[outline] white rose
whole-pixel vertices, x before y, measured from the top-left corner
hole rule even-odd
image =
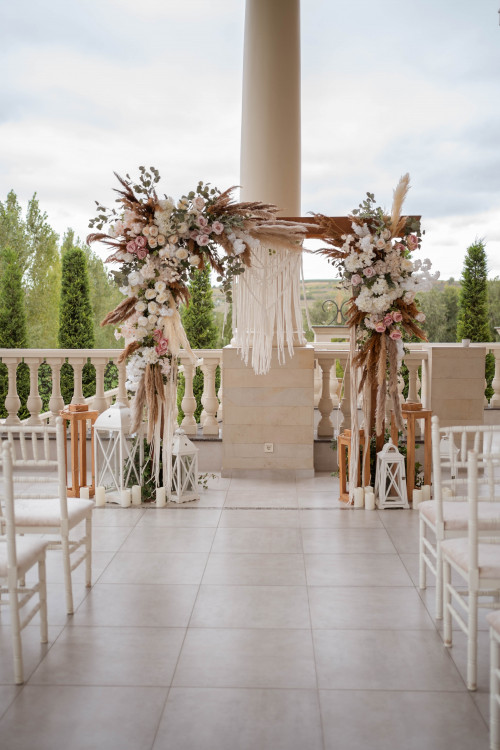
[[[146,337],[148,333],[146,328],[144,326],[140,326],[138,327],[137,327],[135,332],[136,340],[140,340]]]
[[[188,233],[189,232],[189,228],[187,223],[183,222],[178,227],[178,232],[180,235],[184,235]]]
[[[137,302],[135,306],[135,310],[138,312],[143,312],[146,308],[146,306],[145,302],[141,300],[142,301]]]
[[[141,275],[136,271],[134,271],[128,275],[128,282],[130,286],[135,286],[140,284],[141,282]]]
[[[170,296],[170,294],[166,292],[168,291],[159,292],[156,299],[158,303],[162,304],[168,300]]]
[[[148,312],[152,314],[158,314],[159,308],[158,304],[154,301],[150,301],[148,305]]]
[[[150,237],[148,241],[148,244],[151,249],[155,249],[157,246],[157,239],[154,237]]]
[[[158,246],[159,245],[164,245],[166,241],[166,239],[164,235],[163,234],[159,234],[156,239],[157,239]]]
[[[192,265],[197,266],[200,264],[201,260],[200,256],[198,255],[190,255],[188,259],[189,263]]]
[[[180,247],[176,252],[175,255],[179,260],[183,260],[187,258],[188,256],[188,251],[184,248]]]
[[[164,281],[162,280],[160,280],[155,283],[154,287],[157,292],[162,292],[166,289],[166,285]]]
[[[193,204],[195,208],[199,211],[202,211],[205,205],[205,201],[203,197],[199,195],[193,199]]]
[[[158,229],[156,226],[152,225],[149,228],[149,237],[152,238],[150,237],[156,238],[158,235],[159,234]]]
[[[149,300],[151,300],[155,298],[156,296],[156,290],[151,288],[148,288],[145,293],[145,298]]]
[[[140,316],[138,319],[137,323],[139,327],[146,327],[147,325],[147,320],[148,320],[146,316]]]

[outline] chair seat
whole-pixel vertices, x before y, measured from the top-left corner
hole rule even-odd
[[[484,544],[478,543],[478,565],[480,578],[500,578],[500,544]],[[468,538],[447,539],[441,543],[441,548],[443,555],[447,557],[464,571],[468,571],[469,567],[469,542]]]
[[[49,499],[20,499],[15,502],[15,519],[16,527],[20,527],[24,526],[28,527],[60,527],[61,523],[61,515],[60,500],[56,498]],[[94,507],[93,501],[79,498],[69,498],[67,504],[69,525],[72,527],[84,519]]]
[[[37,561],[41,553],[46,549],[48,542],[35,537],[23,537],[18,535],[16,538],[16,554],[18,571],[22,574],[30,569]],[[0,577],[6,577],[8,569],[7,558],[7,545],[3,543],[0,546]]]
[[[444,529],[449,531],[456,530],[467,530],[468,522],[469,511],[467,502],[453,501],[443,501],[443,515]],[[500,502],[490,502],[484,501],[478,503],[478,530],[483,531],[495,529],[500,529]],[[431,524],[436,524],[436,502],[433,500],[427,500],[419,504],[419,511]]]

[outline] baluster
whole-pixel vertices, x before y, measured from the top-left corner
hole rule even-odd
[[[217,360],[214,360],[205,358],[201,368],[204,375],[204,386],[202,398],[202,403],[204,408],[205,416],[203,423],[203,435],[219,435],[219,426],[216,417],[219,404],[215,389],[215,372],[217,365]]]
[[[51,368],[52,390],[49,402],[49,407],[51,414],[49,421],[51,424],[55,424],[55,420],[59,415],[60,411],[64,409],[64,401],[62,397],[60,385],[60,371],[64,359],[60,358],[56,359],[50,358],[47,361]]]
[[[336,363],[329,357],[318,355],[317,360],[321,369],[322,386],[320,400],[319,398],[318,407],[321,417],[317,427],[317,437],[333,437],[334,431],[333,424],[330,418],[330,415],[333,409],[333,403],[330,392],[330,375],[332,366]]]
[[[119,362],[121,363],[116,363],[118,370],[118,392],[116,398],[116,403],[124,406],[129,408],[129,402],[127,394],[126,385],[126,361]]]
[[[39,358],[27,357],[23,359],[29,368],[30,378],[30,392],[27,401],[27,407],[30,413],[30,417],[26,421],[26,425],[39,425],[43,423],[39,415],[40,415],[42,407],[42,400],[39,394],[38,385],[38,369],[40,362]]]
[[[490,407],[495,408],[500,408],[500,348],[495,348],[493,351],[495,358],[495,368],[494,377],[492,381],[492,387],[494,391],[490,401]]]
[[[340,382],[337,376],[337,359],[335,359],[332,368],[330,378],[330,393],[334,409],[339,407],[340,402],[340,391],[341,389]]]
[[[83,367],[86,362],[86,358],[73,358],[69,357],[68,360],[73,368],[74,376],[74,391],[71,403],[74,404],[85,404],[85,399],[83,395],[82,384],[82,373]]]
[[[17,413],[21,405],[20,399],[17,393],[17,381],[16,383],[17,366],[21,359],[8,358],[6,356],[2,361],[7,366],[8,374],[8,392],[5,401],[5,408],[8,412],[8,416],[3,423],[7,425],[19,424],[21,420],[19,418]]]
[[[104,394],[104,374],[106,365],[109,360],[102,358],[97,358],[95,359],[91,358],[92,364],[94,365],[96,374],[96,392],[92,402],[92,409],[101,413],[108,408],[108,402]]]
[[[193,380],[196,366],[190,357],[181,357],[181,361],[183,365],[184,369],[185,388],[183,397],[181,402],[181,406],[184,413],[184,417],[181,424],[182,428],[187,435],[197,435],[197,425],[194,417],[194,413],[196,409],[196,400],[193,393]]]
[[[350,369],[348,365],[348,354],[344,355],[346,356],[338,357],[344,370],[343,387],[343,393],[340,405],[340,409],[343,418],[341,424],[343,429],[351,429],[351,416],[350,393],[351,388],[350,385]]]
[[[418,392],[418,369],[421,363],[417,360],[408,359],[404,361],[407,366],[409,375],[409,387],[408,394],[407,403],[420,403]]]

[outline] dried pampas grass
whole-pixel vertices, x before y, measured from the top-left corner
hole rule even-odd
[[[116,308],[107,314],[105,318],[101,321],[100,326],[103,327],[109,324],[115,325],[125,320],[133,314],[135,310],[135,306],[137,302],[137,297],[134,296],[122,301]]]

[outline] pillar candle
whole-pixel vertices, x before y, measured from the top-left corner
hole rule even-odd
[[[419,489],[414,489],[413,492],[413,508],[414,510],[418,510],[419,503],[420,504],[423,500],[423,491]]]
[[[357,508],[363,508],[364,506],[364,491],[362,487],[358,487],[354,489],[354,507]]]
[[[426,501],[431,499],[431,489],[430,485],[424,485],[422,488],[423,495],[422,498],[425,502]]]
[[[106,502],[106,498],[105,489],[103,486],[98,486],[96,489],[95,498],[96,506],[98,507],[102,507],[104,506]]]
[[[123,507],[129,507],[131,504],[131,490],[129,489],[123,489],[121,492],[120,500],[122,508]]]
[[[158,487],[156,491],[156,507],[164,507],[166,504],[166,491],[164,487]]]
[[[365,509],[368,510],[375,510],[375,496],[373,491],[371,487],[369,488],[365,488],[365,494],[364,499]],[[366,489],[370,489],[372,491],[368,492],[367,493]]]
[[[141,497],[141,487],[138,485],[134,485],[132,488],[132,504],[135,505],[141,505],[142,498]]]
[[[86,487],[80,487],[80,495],[79,493],[80,498],[85,499],[89,499],[90,496],[89,491],[89,487],[84,486]]]

